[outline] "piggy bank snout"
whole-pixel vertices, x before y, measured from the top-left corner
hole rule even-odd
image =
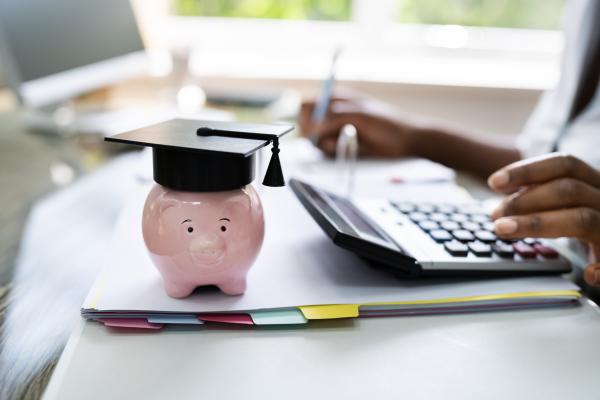
[[[224,239],[217,235],[210,235],[200,235],[193,238],[189,244],[189,250],[190,254],[195,261],[200,264],[209,265],[220,262],[225,254],[226,247],[226,243]]]

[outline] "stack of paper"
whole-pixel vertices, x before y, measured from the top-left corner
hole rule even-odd
[[[82,308],[82,316],[112,326],[159,329],[166,324],[202,324],[208,322],[266,325],[279,324],[303,324],[315,319],[413,315],[512,309],[576,304],[580,295],[575,285],[559,277],[538,277],[485,280],[398,280],[387,272],[370,268],[368,264],[353,254],[337,247],[326,237],[288,188],[261,191],[266,220],[266,235],[261,253],[248,275],[248,289],[243,296],[228,296],[215,289],[201,288],[190,297],[183,299],[171,299],[163,290],[161,278],[148,256],[141,236],[141,214],[147,187],[134,196],[121,217],[115,235],[114,253],[107,257],[108,265],[93,286]]]

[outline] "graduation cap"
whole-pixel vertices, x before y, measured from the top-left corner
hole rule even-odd
[[[106,138],[105,141],[153,147],[153,162],[154,180],[159,184],[174,190],[203,192],[231,190],[241,188],[254,180],[254,158],[257,151],[271,143],[272,155],[262,185],[277,187],[285,185],[279,158],[279,138],[293,129],[292,125],[262,124],[178,119],[173,119],[161,123]]]

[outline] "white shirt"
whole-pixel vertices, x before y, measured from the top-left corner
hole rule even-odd
[[[590,36],[593,19],[596,13],[590,11],[597,0],[571,0],[567,6],[564,14],[565,48],[563,55],[561,77],[556,87],[544,94],[517,141],[517,145],[524,158],[542,154],[550,152],[554,143],[563,130],[566,130],[559,143],[559,151],[567,152],[582,159],[600,170],[600,85],[586,109],[575,118],[566,128],[565,123],[568,117],[575,94],[583,61]]]

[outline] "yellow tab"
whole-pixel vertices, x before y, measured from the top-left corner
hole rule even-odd
[[[304,316],[306,318],[310,320],[323,319],[350,318],[355,318],[359,316],[358,304],[335,304],[333,305],[324,305],[302,306],[298,307]]]

